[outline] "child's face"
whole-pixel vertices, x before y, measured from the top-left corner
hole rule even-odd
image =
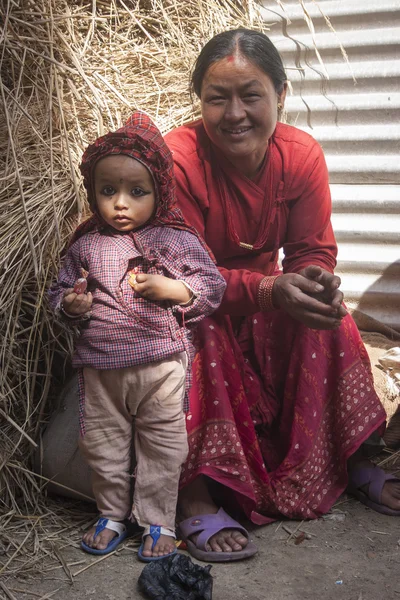
[[[95,195],[98,212],[105,222],[114,229],[121,232],[128,232],[145,224],[152,216],[155,209],[156,199],[153,181],[150,173],[146,167],[136,160],[126,155],[111,155],[99,160],[95,167],[94,178]]]

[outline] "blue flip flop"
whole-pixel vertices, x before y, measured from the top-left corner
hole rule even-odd
[[[162,534],[167,535],[176,539],[175,534],[169,530],[159,526],[151,525],[146,527],[143,534],[143,540],[144,540],[149,534],[153,541],[152,545],[151,550],[153,550],[158,540]],[[173,555],[177,553],[177,548],[175,547],[173,551],[168,554],[162,556],[154,557],[148,557],[143,555],[144,543],[143,541],[142,543],[138,551],[138,558],[143,562],[151,562],[163,559]]]
[[[121,522],[117,522],[103,517],[97,521],[94,537],[95,538],[105,529],[115,531],[118,535],[111,540],[105,549],[99,549],[88,546],[85,542],[81,541],[81,548],[88,553],[98,555],[105,555],[115,550],[121,542],[122,543],[130,534],[130,532],[125,524]]]

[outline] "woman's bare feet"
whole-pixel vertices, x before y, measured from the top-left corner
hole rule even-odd
[[[153,538],[149,535],[146,536],[142,553],[146,557],[159,557],[164,556],[170,554],[174,551],[175,547],[175,540],[173,537],[161,534],[155,545],[152,550]]]
[[[205,478],[199,475],[192,483],[187,486],[180,492],[179,499],[178,509],[180,520],[184,520],[198,515],[215,514],[218,512],[218,508],[210,496]],[[206,547],[208,551],[221,552],[238,552],[244,549],[248,543],[248,539],[239,531],[234,529],[224,529],[211,537]],[[195,543],[199,534],[191,535],[191,540]]]
[[[106,549],[111,540],[118,535],[116,532],[109,529],[103,529],[95,538],[94,535],[96,530],[96,526],[94,526],[82,536],[82,541],[88,546],[100,550]]]

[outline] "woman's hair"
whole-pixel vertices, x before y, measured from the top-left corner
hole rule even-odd
[[[258,31],[241,28],[220,33],[215,36],[205,44],[197,58],[191,77],[190,91],[193,92],[200,98],[202,85],[204,77],[207,71],[212,64],[226,57],[236,53],[246,58],[254,64],[270,77],[278,94],[283,91],[284,84],[287,79],[282,60],[279,53],[274,45],[266,35]]]

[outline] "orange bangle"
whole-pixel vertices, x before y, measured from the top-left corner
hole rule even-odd
[[[272,292],[275,281],[279,275],[275,276],[268,276],[263,278],[260,283],[257,294],[257,298],[259,306],[262,311],[266,311],[275,310],[276,308],[273,303],[272,296]]]

